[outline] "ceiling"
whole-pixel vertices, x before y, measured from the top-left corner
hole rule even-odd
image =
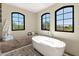
[[[40,11],[44,9],[53,5],[55,3],[8,3],[6,4],[12,5],[17,7],[22,8],[35,13]]]

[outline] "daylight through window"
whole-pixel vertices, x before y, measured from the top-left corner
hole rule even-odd
[[[18,30],[24,30],[25,28],[25,16],[22,14],[18,12],[12,12],[11,16],[12,22],[12,29],[13,31]]]
[[[55,11],[55,31],[59,31],[68,32],[74,32],[74,6],[70,5],[72,6],[66,6],[59,9]]]

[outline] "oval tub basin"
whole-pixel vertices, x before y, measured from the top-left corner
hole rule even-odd
[[[65,48],[66,44],[64,42],[57,39],[44,36],[33,36],[32,38],[32,42],[33,46],[37,51],[46,56],[62,56],[64,53]]]

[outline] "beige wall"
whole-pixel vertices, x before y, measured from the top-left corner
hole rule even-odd
[[[32,31],[36,32],[36,26],[37,28],[36,23],[36,14],[33,13],[26,10],[23,10],[23,9],[12,6],[6,4],[2,4],[2,26],[3,24],[4,26],[5,20],[9,20],[10,22],[9,21],[9,26],[11,26],[11,12],[19,12],[25,15],[25,30],[19,31],[11,31],[11,32],[14,36],[14,38],[18,39],[22,39],[26,38],[27,34],[27,32]]]
[[[67,52],[74,55],[79,55],[79,4],[56,4],[52,6],[46,9],[45,9],[38,13],[38,31],[36,31],[40,34],[48,35],[53,36],[59,38],[61,39],[59,40],[64,40],[62,41],[66,42],[67,46],[66,47],[66,52]],[[55,10],[56,10],[61,7],[66,5],[74,5],[74,33],[64,32],[56,32],[55,29]],[[41,16],[44,12],[45,13],[48,12],[51,14],[50,25],[50,31],[47,31],[41,30]]]

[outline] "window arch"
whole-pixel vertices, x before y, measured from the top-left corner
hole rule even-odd
[[[74,6],[72,5],[68,5],[70,6],[66,6],[62,7],[55,11],[55,31],[70,32],[74,32]]]
[[[12,22],[11,20],[12,26],[12,31],[21,30],[25,30],[25,15],[21,13],[17,12],[12,12],[11,14],[11,18]]]
[[[41,17],[41,30],[48,30],[49,32],[50,28],[50,13],[44,13]]]

